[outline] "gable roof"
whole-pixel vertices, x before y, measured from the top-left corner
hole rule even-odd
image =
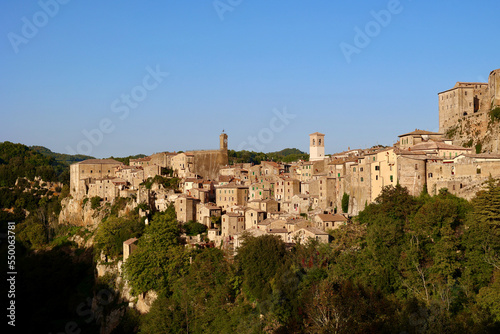
[[[338,214],[331,215],[333,214],[319,214],[316,216],[322,220],[322,221],[327,222],[344,221],[348,221],[346,220],[348,219],[343,216]]]
[[[123,163],[113,159],[88,159],[77,163],[75,163],[80,165],[83,164],[114,164],[123,165]]]
[[[431,132],[429,131],[417,129],[414,129],[416,130],[409,133],[404,134],[397,136],[400,137],[412,135],[442,135],[442,133]]]

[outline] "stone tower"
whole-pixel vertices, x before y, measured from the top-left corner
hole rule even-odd
[[[223,151],[227,151],[228,147],[228,135],[223,131],[220,136],[220,150]]]
[[[325,158],[324,149],[324,134],[317,132],[316,132],[309,135],[310,137],[310,156],[309,161],[317,161],[322,160]]]
[[[491,105],[492,108],[499,107],[500,105],[500,69],[496,69],[498,70],[495,70],[490,73],[488,82],[489,84],[489,89]]]

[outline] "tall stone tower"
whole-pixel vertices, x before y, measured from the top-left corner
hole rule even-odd
[[[324,149],[324,134],[317,132],[316,132],[309,135],[310,137],[310,156],[309,161],[317,161],[322,160],[325,158]]]
[[[492,71],[489,76],[489,89],[491,105],[494,108],[500,106],[500,69],[499,69]]]
[[[220,136],[220,150],[223,151],[227,151],[228,147],[228,135],[223,131]]]

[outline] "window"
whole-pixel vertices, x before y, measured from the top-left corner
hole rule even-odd
[[[318,139],[318,145],[321,145],[321,139]]]
[[[432,173],[428,173],[428,177],[431,178],[433,177],[433,174]]]
[[[363,167],[361,167],[360,170],[360,172],[363,172]]]
[[[364,178],[362,176],[360,180],[362,183],[364,180]]]
[[[393,175],[390,175],[390,181],[393,182]]]
[[[378,180],[378,175],[376,175],[376,180]]]
[[[354,172],[356,172],[356,168],[354,166],[353,171]]]
[[[418,164],[415,164],[415,170],[418,170]]]
[[[477,174],[481,174],[481,167],[477,167],[476,172]]]
[[[338,173],[338,177],[340,177],[340,173]]]
[[[380,170],[380,166],[375,166],[375,170],[378,171]]]
[[[373,160],[374,162],[376,158],[376,157],[374,155]]]

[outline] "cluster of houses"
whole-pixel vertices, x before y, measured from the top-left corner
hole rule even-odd
[[[244,231],[253,235],[272,234],[289,243],[312,238],[322,242],[329,242],[328,231],[349,223],[349,219],[375,200],[385,186],[400,184],[408,189],[411,195],[418,195],[425,189],[432,195],[445,187],[452,193],[468,199],[474,196],[486,179],[500,176],[500,155],[490,154],[475,154],[472,149],[453,145],[443,134],[416,129],[410,133],[402,134],[393,146],[351,150],[331,155],[324,155],[325,135],[317,132],[310,135],[310,159],[286,164],[270,161],[263,161],[259,164],[242,163],[233,165],[222,164],[219,160],[215,177],[205,177],[197,173],[194,153],[158,153],[148,157],[133,160],[127,165],[112,159],[95,159],[79,162],[71,166],[71,195],[76,199],[98,196],[105,201],[111,201],[118,197],[132,197],[139,203],[145,202],[159,212],[174,204],[178,220],[182,222],[196,221],[208,227],[208,237],[211,241],[239,245],[239,238]],[[147,189],[143,181],[161,174],[167,169],[180,179],[179,188],[175,191],[155,184]],[[347,198],[349,204],[343,208],[342,200]],[[227,146],[227,134],[225,138],[224,142]]]

